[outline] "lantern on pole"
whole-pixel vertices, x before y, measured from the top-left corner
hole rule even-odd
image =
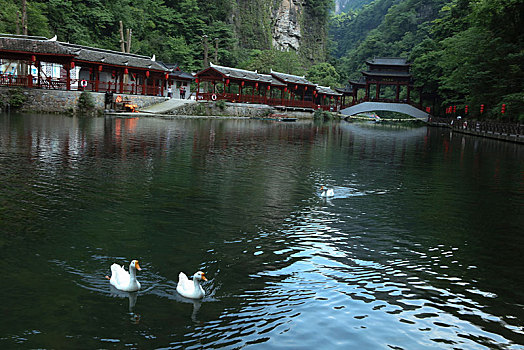
[[[453,106],[453,113],[456,113],[456,106]]]
[[[501,111],[502,114],[504,114],[506,109],[506,104],[502,104]]]
[[[484,111],[484,104],[481,104],[480,107],[480,113],[482,114]]]
[[[468,114],[468,105],[466,105],[465,108],[465,114]]]

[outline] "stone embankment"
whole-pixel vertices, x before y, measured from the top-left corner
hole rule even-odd
[[[78,91],[52,90],[36,89],[22,89],[25,96],[25,101],[19,111],[24,112],[49,113],[70,113],[75,111],[78,107],[78,101],[82,92]],[[165,97],[136,95],[114,94],[114,96],[120,95],[123,100],[128,100],[132,103],[137,105],[139,109],[167,100]],[[93,99],[95,109],[102,111],[105,109],[105,93],[89,92]],[[9,88],[2,87],[0,90],[0,95],[6,95]]]

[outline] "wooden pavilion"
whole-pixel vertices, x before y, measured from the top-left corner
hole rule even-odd
[[[320,86],[316,86],[316,89],[313,94],[314,101],[321,109],[329,111],[338,111],[341,105],[341,101],[342,93],[338,92],[334,90],[329,87]]]
[[[410,71],[411,64],[407,62],[405,58],[375,58],[371,60],[367,60],[368,70],[362,72],[365,84],[365,101],[394,102],[403,102],[410,103],[410,94],[413,87],[412,78]],[[395,87],[395,99],[382,97],[381,93],[381,89],[389,86]],[[407,90],[407,98],[403,101],[400,100],[400,91],[404,86]],[[356,82],[350,81],[354,91],[362,87],[362,81]],[[375,87],[375,93],[372,97],[370,89],[373,84]]]
[[[197,73],[197,100],[224,100],[232,102],[260,103],[273,105],[282,103],[283,95],[286,85],[269,75],[264,74],[260,74],[256,72],[211,64],[211,66]]]
[[[271,76],[275,78],[287,86],[284,90],[285,96],[284,102],[285,100],[288,106],[317,109],[313,99],[314,93],[316,85],[308,81],[305,77],[282,73],[271,70]]]
[[[55,41],[40,37],[9,35],[1,35],[0,40],[0,58],[4,66],[17,66],[16,72],[3,69],[0,73],[0,86],[17,86],[67,90],[78,90],[100,92],[109,92],[164,96],[169,76],[169,70],[163,65],[146,56],[124,53]],[[51,75],[46,68],[50,64],[56,64],[60,66],[60,76]]]

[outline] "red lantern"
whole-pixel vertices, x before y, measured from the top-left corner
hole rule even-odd
[[[71,69],[74,69],[75,67],[75,63],[73,62],[72,61],[70,65]]]
[[[431,109],[431,107],[426,107],[426,112],[429,113],[430,113]]]
[[[480,109],[480,110],[481,115],[484,111],[484,104],[481,104]]]
[[[295,85],[295,90],[299,89],[298,88],[298,85]]]
[[[229,85],[230,81],[230,79],[226,79],[226,85]]]
[[[242,88],[245,84],[245,82],[243,80],[241,83]]]
[[[258,91],[259,86],[258,81],[255,85],[255,87]]]
[[[456,113],[456,106],[453,106],[453,113]]]
[[[31,56],[31,61],[34,62],[36,62],[36,56],[34,55]]]
[[[287,87],[285,87],[284,90],[284,92],[287,92]]]
[[[199,79],[197,78],[196,77],[195,81],[198,85],[199,82]]]
[[[148,79],[150,75],[150,74],[149,70],[148,72],[147,70],[145,74]]]
[[[501,113],[504,114],[505,113],[506,105],[507,104],[502,104]]]
[[[165,75],[165,79],[168,80],[169,76],[169,75],[167,72]]]
[[[268,92],[269,91],[271,87],[268,85],[267,88]]]
[[[469,113],[468,112],[468,105],[466,105],[465,108],[465,114]]]
[[[99,64],[98,71],[102,71],[103,70],[103,66],[101,64],[100,66]]]
[[[305,91],[307,91],[308,87],[306,85],[305,87]]]
[[[125,68],[124,70],[124,74],[128,74],[129,73],[128,68]]]

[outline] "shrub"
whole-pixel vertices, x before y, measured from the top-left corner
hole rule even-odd
[[[7,101],[6,101],[11,107],[15,109],[19,108],[27,101],[27,97],[24,93],[24,89],[19,87],[18,88],[10,89],[8,91],[7,97]]]
[[[89,92],[83,91],[85,92],[82,92],[78,100],[78,107],[79,111],[84,112],[94,109],[95,105],[94,99],[91,93]]]

